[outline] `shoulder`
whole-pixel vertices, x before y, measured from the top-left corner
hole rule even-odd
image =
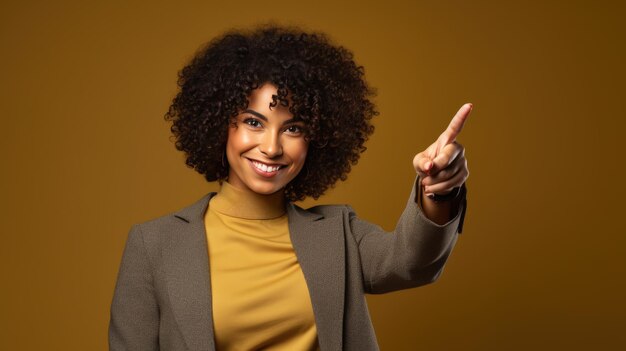
[[[180,232],[180,227],[196,221],[202,221],[210,199],[217,193],[213,192],[209,192],[190,204],[180,208],[179,209],[145,221],[134,224],[132,228],[135,228],[145,236],[157,237],[167,235],[171,235],[174,233]]]

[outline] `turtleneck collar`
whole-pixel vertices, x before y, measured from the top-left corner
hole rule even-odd
[[[280,217],[286,213],[286,201],[282,190],[270,195],[262,195],[254,192],[248,189],[241,189],[234,186],[226,181],[224,181],[218,193],[211,199],[209,208],[225,215],[246,219],[270,219]]]

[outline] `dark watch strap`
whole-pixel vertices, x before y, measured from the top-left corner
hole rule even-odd
[[[461,187],[456,187],[449,193],[444,195],[432,194],[428,195],[428,197],[436,202],[442,202],[451,200],[455,198],[459,195]]]

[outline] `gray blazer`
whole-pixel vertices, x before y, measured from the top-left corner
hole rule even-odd
[[[466,205],[466,188],[462,187],[459,211],[449,223],[440,226],[426,218],[415,201],[421,187],[416,187],[414,182],[410,197],[394,231],[390,233],[377,226],[359,218],[349,205],[320,205],[306,210],[288,202],[287,214],[291,240],[309,289],[321,350],[378,350],[377,340],[370,318],[364,293],[376,294],[415,287],[433,282],[438,278],[462,228]],[[208,250],[203,218],[213,191],[186,208],[165,216],[132,226],[125,245],[110,311],[109,344],[110,350],[215,350]]]

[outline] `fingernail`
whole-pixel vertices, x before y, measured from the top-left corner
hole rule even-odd
[[[432,164],[432,163],[431,161],[427,161],[427,164],[426,162],[425,166],[427,170],[431,168]]]

